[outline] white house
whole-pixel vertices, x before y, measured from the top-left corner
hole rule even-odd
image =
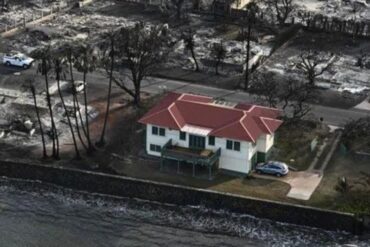
[[[146,126],[146,150],[148,154],[160,157],[165,160],[185,161],[193,165],[203,165],[208,166],[210,170],[216,166],[220,169],[245,174],[249,173],[257,162],[265,161],[268,154],[274,143],[274,133],[283,121],[276,119],[280,114],[280,110],[255,105],[237,104],[216,100],[210,97],[189,94],[169,93],[155,106],[138,121]]]

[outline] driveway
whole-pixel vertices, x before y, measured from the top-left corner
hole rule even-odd
[[[254,174],[254,176],[259,178],[275,180],[287,183],[291,186],[291,188],[286,197],[302,200],[309,200],[311,196],[321,181],[323,176],[318,172],[314,172],[302,171],[298,172],[290,171],[289,174],[283,177],[277,177],[268,175]]]

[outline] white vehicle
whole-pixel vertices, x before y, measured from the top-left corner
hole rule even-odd
[[[26,56],[26,55],[19,53],[15,54],[8,54],[3,57],[3,64],[5,64],[7,66],[15,66],[22,67],[26,69],[33,65],[34,59],[31,58]]]

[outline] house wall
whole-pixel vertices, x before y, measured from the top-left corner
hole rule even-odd
[[[274,134],[270,135],[262,135],[257,141],[257,151],[260,152],[267,153],[273,145],[274,143]]]
[[[240,141],[240,151],[230,150],[226,149],[226,143],[227,139],[221,138],[215,138],[215,146],[210,146],[208,142],[208,136],[206,139],[206,149],[216,151],[221,147],[221,154],[219,162],[219,168],[236,172],[241,173],[248,173],[251,169],[251,165],[250,161],[253,156],[257,150],[257,145],[253,146],[253,144],[245,141],[233,140],[234,141]],[[147,153],[151,155],[160,157],[161,154],[150,150],[150,144],[160,145],[162,147],[167,143],[169,139],[172,139],[172,144],[175,145],[188,148],[189,146],[189,135],[187,134],[185,141],[179,139],[179,131],[166,128],[165,135],[166,136],[152,135],[152,125],[147,125],[146,132],[146,149]]]
[[[165,136],[153,135],[152,132],[152,125],[147,125],[146,132],[146,150],[148,154],[160,157],[161,154],[158,152],[154,152],[150,150],[150,144],[160,145],[162,148],[171,138],[172,140],[172,144],[175,145],[183,147],[188,147],[188,139],[185,140],[187,141],[183,141],[179,139],[179,131],[175,130],[170,130],[169,128],[165,128]]]

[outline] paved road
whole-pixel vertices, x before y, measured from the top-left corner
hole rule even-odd
[[[165,91],[188,92],[222,98],[228,101],[235,102],[242,102],[253,103],[253,97],[245,92],[222,89],[185,82],[166,79],[149,77],[144,80],[142,90],[149,93],[160,93]],[[339,126],[344,126],[345,123],[351,120],[367,116],[370,116],[370,111],[355,109],[342,109],[317,105],[313,105],[311,114],[309,117],[313,119],[318,119],[323,116],[324,122],[330,125]],[[96,72],[89,75],[88,80],[90,88],[90,92],[95,92],[101,97],[102,92],[106,87],[107,80],[104,73]],[[22,74],[35,74],[35,66],[28,70],[20,70],[16,68],[0,66],[0,83],[7,78],[12,77],[14,72],[21,71]],[[82,77],[76,72],[76,78],[78,79]],[[119,90],[115,85],[114,90]]]

